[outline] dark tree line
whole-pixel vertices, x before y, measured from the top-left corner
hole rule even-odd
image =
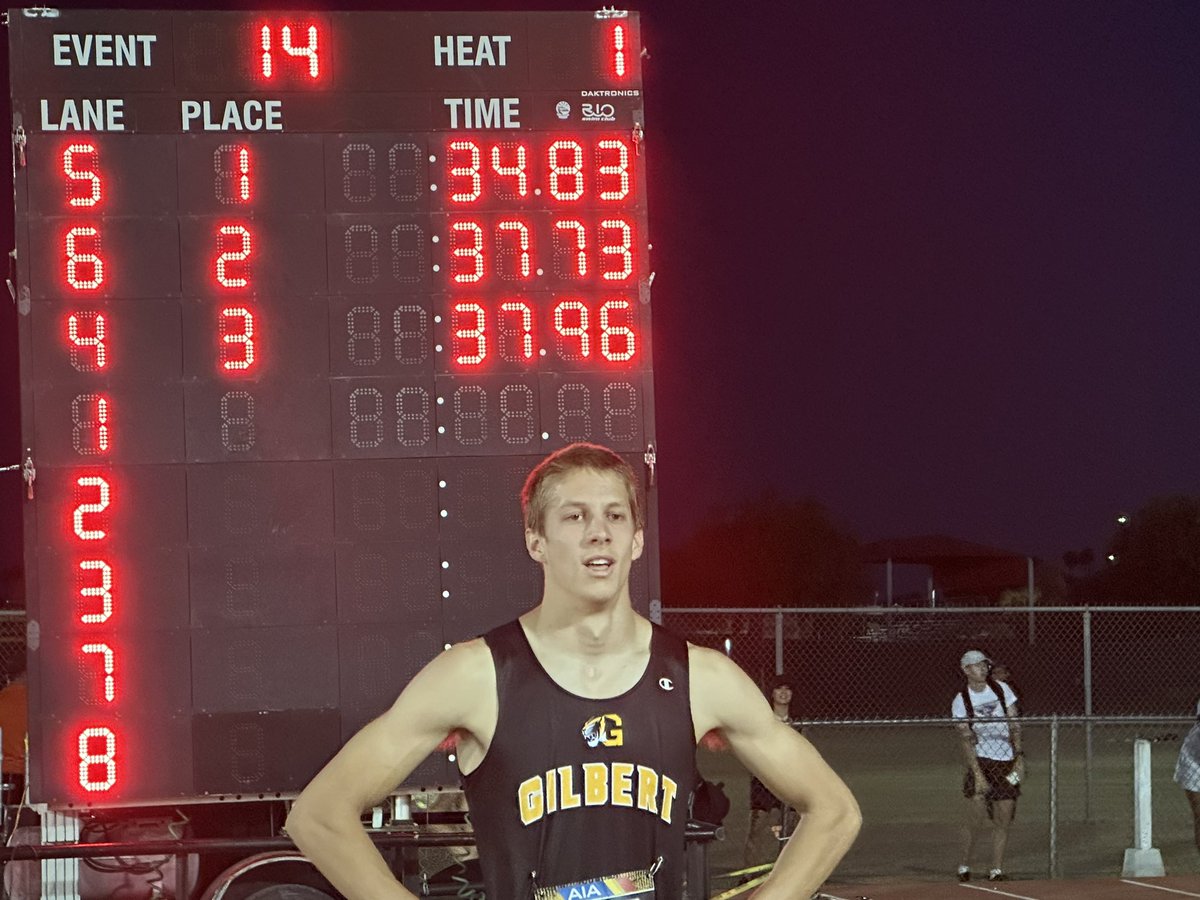
[[[1200,496],[1174,495],[1154,498],[1120,524],[1111,538],[1105,552],[1096,559],[1096,571],[1075,579],[1072,593],[1079,602],[1113,605],[1200,605]]]
[[[823,505],[813,499],[789,500],[770,493],[747,503],[716,512],[682,547],[662,554],[663,601],[670,606],[738,606],[839,607],[864,605],[870,602],[870,591],[859,540],[850,530],[835,521]]]

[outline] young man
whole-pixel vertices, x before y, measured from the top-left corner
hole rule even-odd
[[[992,859],[988,877],[990,881],[1005,880],[1003,857],[1024,770],[1020,728],[1017,722],[1017,697],[1008,685],[991,678],[991,662],[980,650],[968,650],[959,661],[967,681],[966,688],[953,698],[951,712],[953,718],[966,720],[957,726],[968,766],[962,791],[969,804],[968,814],[962,830],[962,856],[958,870],[959,881],[969,881],[971,877],[971,857],[977,832],[990,820],[992,828]]]
[[[542,603],[510,624],[443,652],[415,677],[390,709],[355,735],[296,800],[287,823],[288,833],[338,890],[351,900],[413,897],[395,879],[360,825],[361,812],[393,790],[450,733],[457,735],[457,759],[464,778],[489,900],[524,900],[532,896],[610,896],[641,893],[653,882],[655,900],[677,900],[682,896],[685,812],[694,774],[695,743],[708,731],[719,728],[735,753],[774,793],[804,812],[804,821],[757,897],[807,899],[831,872],[859,831],[860,813],[848,789],[806,740],[774,717],[754,683],[723,654],[689,645],[634,612],[629,595],[629,567],[643,552],[643,513],[634,473],[617,454],[596,445],[575,444],[551,455],[532,471],[522,493],[527,551],[544,568]]]

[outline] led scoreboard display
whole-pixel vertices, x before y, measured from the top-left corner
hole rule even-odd
[[[634,14],[62,11],[53,16],[13,9],[8,20],[16,165],[17,268],[23,440],[37,471],[25,517],[30,663],[31,796],[57,806],[144,803],[194,797],[248,798],[293,792],[447,643],[477,635],[536,603],[542,578],[523,548],[517,494],[524,474],[544,453],[578,439],[607,443],[652,475],[653,417],[639,20]],[[644,609],[658,587],[652,553],[633,573],[635,603]],[[441,757],[413,776],[426,784],[454,778]]]

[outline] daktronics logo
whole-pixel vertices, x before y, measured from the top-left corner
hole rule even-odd
[[[581,117],[584,122],[612,122],[616,121],[615,108],[612,103],[583,103],[581,106]]]

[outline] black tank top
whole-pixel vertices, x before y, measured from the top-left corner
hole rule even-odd
[[[552,680],[538,662],[518,621],[513,621],[484,635],[496,667],[499,708],[496,732],[482,763],[465,780],[465,789],[480,856],[488,900],[528,900],[535,884],[547,888],[651,867],[660,855],[664,860],[655,878],[656,900],[680,900],[683,892],[685,830],[695,774],[695,741],[690,709],[686,642],[654,624],[648,668],[635,686],[617,697],[595,700],[572,695]]]

